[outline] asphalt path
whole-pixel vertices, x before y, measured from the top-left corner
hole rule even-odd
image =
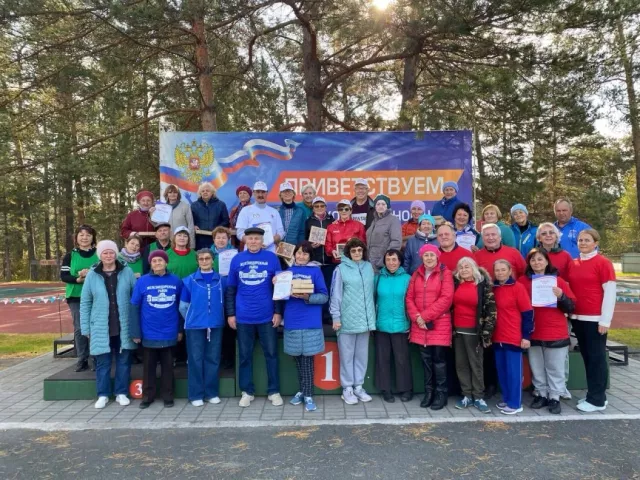
[[[398,425],[332,426],[288,428],[236,428],[202,429],[53,431],[13,430],[0,432],[0,479],[62,478],[89,479],[204,479],[338,479],[347,478],[386,479],[456,479],[460,478],[505,479],[640,479],[640,460],[637,436],[640,421],[615,421],[592,420],[567,422],[508,423],[498,422]]]

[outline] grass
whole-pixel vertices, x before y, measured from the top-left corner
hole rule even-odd
[[[26,358],[38,356],[53,350],[53,340],[60,336],[57,334],[48,333],[46,334],[0,334],[0,358]]]
[[[610,329],[608,333],[608,339],[627,345],[631,349],[640,349],[640,329]]]
[[[619,277],[631,277],[640,278],[640,273],[622,272],[616,272],[616,276]]]

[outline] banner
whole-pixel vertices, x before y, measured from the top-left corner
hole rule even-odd
[[[288,181],[293,184],[299,202],[301,189],[309,183],[314,185],[319,195],[325,198],[331,211],[339,199],[355,197],[354,182],[356,178],[367,178],[371,197],[381,192],[391,198],[393,211],[403,221],[408,220],[410,203],[415,200],[424,200],[429,211],[442,196],[442,184],[447,181],[457,181],[460,189],[458,196],[462,201],[472,204],[472,144],[471,131],[393,132],[311,132],[307,133],[213,132],[160,132],[160,168],[161,194],[170,183],[178,186],[185,201],[192,203],[197,200],[198,185],[206,181],[211,182],[217,190],[218,197],[226,203],[229,209],[238,203],[235,191],[240,184],[252,187],[257,179],[266,182],[269,187],[268,201],[271,205],[280,203],[278,187],[281,182]]]

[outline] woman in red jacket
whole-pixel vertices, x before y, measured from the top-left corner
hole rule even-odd
[[[409,285],[406,298],[407,313],[411,322],[410,333],[410,342],[418,344],[424,369],[425,395],[419,406],[426,408],[430,406],[432,410],[441,410],[447,403],[447,366],[446,362],[447,350],[452,344],[452,329],[450,311],[454,293],[454,289],[452,272],[439,262],[440,252],[437,246],[427,244],[420,249],[419,254],[424,263],[412,275]]]
[[[499,382],[503,397],[503,402],[496,404],[503,414],[510,415],[522,412],[522,350],[530,347],[529,339],[533,330],[533,312],[528,294],[525,288],[521,283],[517,283],[513,280],[511,264],[507,260],[499,259],[494,264],[494,294],[496,303],[497,317],[496,326],[492,337]]]
[[[568,276],[569,270],[573,261],[570,254],[560,246],[560,233],[557,227],[552,222],[544,222],[539,225],[536,234],[538,245],[548,253],[549,260],[552,266],[558,270],[558,276],[568,282]]]
[[[529,350],[529,362],[531,369],[534,388],[534,399],[531,405],[532,410],[547,407],[551,414],[561,414],[560,398],[566,390],[565,375],[565,361],[570,343],[565,314],[570,314],[574,308],[575,297],[567,282],[559,276],[558,270],[552,265],[548,254],[544,249],[534,248],[529,253],[526,259],[527,267],[524,276],[519,278],[518,282],[525,286],[530,299],[532,298],[532,279],[536,276],[551,276],[556,277],[557,286],[551,287],[558,303],[548,306],[534,306],[535,328],[531,336],[531,346]]]
[[[614,269],[610,260],[598,253],[597,247],[600,239],[598,232],[592,229],[580,231],[578,239],[579,258],[574,260],[569,272],[569,282],[576,291],[576,304],[574,312],[570,317],[585,366],[587,381],[587,395],[585,399],[578,402],[577,408],[582,411],[589,412],[604,410],[607,406],[606,391],[608,372],[606,345],[608,330],[611,324],[616,301],[616,279]]]
[[[352,208],[350,201],[345,199],[338,202],[337,207],[339,218],[334,222],[327,226],[327,231],[325,243],[325,250],[327,255],[332,258],[334,263],[340,263],[340,256],[337,245],[344,244],[351,238],[357,238],[366,244],[366,235],[364,227],[362,223],[351,218]]]
[[[142,239],[141,251],[153,241],[155,236],[155,228],[151,221],[151,214],[150,210],[154,205],[155,201],[153,193],[142,190],[135,196],[139,207],[128,214],[122,224],[120,229],[121,237],[126,240],[133,235],[139,235]]]

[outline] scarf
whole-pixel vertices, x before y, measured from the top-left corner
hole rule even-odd
[[[170,206],[171,205],[173,210],[174,210],[179,206],[180,202],[181,201],[178,201],[172,204],[170,202]]]
[[[580,259],[583,260],[588,260],[595,257],[599,253],[596,249],[592,252],[587,254],[580,253]]]
[[[120,252],[121,257],[128,263],[134,263],[140,258],[141,254],[140,252],[134,253],[136,254],[130,253],[123,247]]]
[[[239,214],[244,207],[250,205],[250,201],[246,201],[248,202],[240,202],[237,207],[232,214],[230,222],[230,225],[235,228]]]

